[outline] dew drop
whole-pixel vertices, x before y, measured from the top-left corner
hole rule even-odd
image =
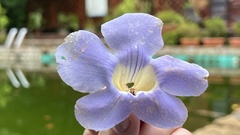
[[[104,86],[104,87],[99,90],[103,90],[107,89],[107,86]]]

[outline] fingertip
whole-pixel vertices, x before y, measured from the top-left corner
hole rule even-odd
[[[153,135],[157,134],[166,135],[170,135],[175,129],[176,128],[169,129],[165,129],[156,127],[151,125],[144,122],[142,122],[141,126],[140,135]]]
[[[86,129],[85,130],[83,134],[84,135],[98,135],[98,132],[92,130]]]
[[[130,114],[127,119],[126,119],[118,124],[114,127],[110,129],[102,131],[99,132],[98,135],[138,135],[139,133],[140,125],[140,121],[134,114]]]
[[[179,128],[175,130],[171,135],[192,135],[192,133],[186,129],[184,128]]]
[[[113,130],[114,130],[121,135],[125,134],[128,135],[128,134],[135,135],[135,134],[138,135],[139,133],[140,125],[140,121],[134,114],[130,114],[128,118],[114,127]]]

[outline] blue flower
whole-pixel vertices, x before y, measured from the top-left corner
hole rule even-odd
[[[97,36],[90,32],[82,30],[72,33],[66,37],[65,42],[57,48],[56,57],[57,63],[59,63],[58,72],[63,81],[75,90],[80,92],[89,93],[88,95],[81,98],[76,102],[75,109],[75,115],[77,120],[83,127],[97,131],[111,128],[125,119],[132,113],[145,122],[154,126],[162,128],[170,128],[182,126],[187,118],[187,109],[181,100],[175,96],[198,96],[202,94],[208,86],[208,82],[206,79],[209,75],[208,71],[198,65],[189,63],[172,57],[167,55],[154,59],[150,57],[163,47],[163,42],[161,32],[163,24],[161,20],[153,16],[142,13],[130,13],[121,16],[102,25],[101,30],[106,43],[108,44],[109,48],[105,46],[103,42]]]

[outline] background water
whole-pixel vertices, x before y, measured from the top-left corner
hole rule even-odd
[[[81,135],[83,132],[83,128],[79,125],[74,116],[74,105],[77,99],[84,95],[73,90],[60,79],[56,72],[24,72],[31,85],[29,89],[26,89],[22,87],[18,88],[14,88],[8,79],[5,70],[1,70],[0,73],[0,135]],[[210,85],[207,91],[199,97],[187,97],[181,98],[185,103],[189,111],[189,116],[187,121],[184,126],[185,127],[192,131],[209,123],[216,118],[230,113],[235,106],[240,102],[240,96],[239,83],[228,77],[215,77],[210,80]]]
[[[74,117],[73,111],[75,102],[78,98],[82,96],[81,93],[77,92],[73,90],[69,87],[64,84],[59,78],[56,73],[30,73],[26,75],[31,85],[29,89],[21,88],[16,89],[11,86],[11,84],[4,75],[4,72],[1,72],[0,97],[1,106],[0,107],[0,135],[82,135],[83,129],[77,122]]]

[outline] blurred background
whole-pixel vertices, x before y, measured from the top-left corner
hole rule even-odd
[[[0,135],[78,135],[83,133],[83,129],[75,119],[73,112],[75,101],[83,95],[69,87],[60,79],[56,71],[57,66],[54,54],[57,46],[63,42],[65,37],[71,32],[81,29],[89,30],[102,37],[100,30],[101,24],[125,13],[134,12],[142,12],[151,14],[160,18],[164,22],[163,33],[163,37],[165,44],[164,48],[152,57],[155,58],[166,54],[170,54],[177,58],[198,64],[208,69],[210,73],[209,82],[209,87],[205,93],[199,97],[181,97],[189,111],[189,118],[183,126],[196,134],[211,134],[200,132],[205,130],[209,125],[215,124],[210,129],[219,135],[221,130],[238,131],[240,124],[240,112],[237,111],[240,105],[240,5],[240,0],[127,0],[16,0],[1,0],[0,3]],[[222,124],[216,125],[218,119],[232,117],[234,112],[234,118],[224,120]]]

